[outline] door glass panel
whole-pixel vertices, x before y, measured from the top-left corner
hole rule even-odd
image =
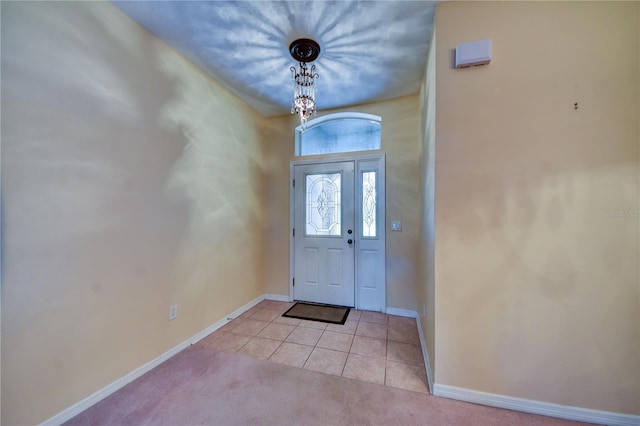
[[[363,237],[377,237],[377,232],[376,185],[376,171],[362,172],[362,223]]]
[[[327,174],[310,174],[306,175],[306,235],[327,236],[341,236],[341,173],[329,173]]]

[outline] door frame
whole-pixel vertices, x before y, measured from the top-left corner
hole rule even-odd
[[[295,166],[334,163],[350,161],[354,161],[354,181],[359,175],[360,169],[359,164],[374,161],[379,162],[378,174],[379,178],[378,200],[383,200],[381,208],[378,212],[380,223],[378,227],[379,233],[379,238],[385,260],[382,264],[381,283],[382,291],[379,310],[386,314],[386,193],[386,181],[385,170],[386,154],[377,154],[349,156],[339,156],[290,161],[290,168],[289,185],[290,193],[289,260],[289,301],[294,301],[295,296],[293,278],[294,280],[295,243],[293,232],[295,217],[295,200],[293,182],[295,175]],[[356,252],[354,258],[355,278],[354,276],[355,309],[371,310],[371,306],[361,306],[360,284],[361,276],[359,267],[360,257]],[[361,186],[355,181],[355,199],[361,195]],[[361,213],[358,208],[359,204],[356,202],[355,208],[356,212],[355,221],[359,223]],[[359,243],[359,236],[355,241]],[[355,227],[359,230],[359,224]]]

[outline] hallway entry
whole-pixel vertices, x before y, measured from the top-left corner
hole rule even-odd
[[[291,207],[291,297],[296,300],[354,307],[367,310],[386,311],[385,275],[384,155],[345,158],[319,162],[295,162],[291,164]]]

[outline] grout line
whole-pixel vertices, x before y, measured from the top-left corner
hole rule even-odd
[[[309,354],[306,358],[303,364],[300,368],[304,368],[304,367],[309,359],[315,348],[311,348],[313,349],[309,352]]]
[[[341,371],[340,377],[343,377],[345,368],[346,368],[346,364],[348,360],[348,352],[347,354],[347,358],[346,356],[345,361]]]
[[[271,358],[282,345],[283,341],[280,341],[280,343],[269,356],[266,360],[269,361]]]
[[[250,339],[246,342],[239,348],[235,351],[235,353],[239,353],[240,350],[250,342],[253,338],[254,337],[250,337]],[[241,333],[236,333],[239,334]]]
[[[387,352],[389,352],[385,350],[384,367],[384,380],[383,382],[384,386],[387,386],[387,364],[388,366],[387,357]]]

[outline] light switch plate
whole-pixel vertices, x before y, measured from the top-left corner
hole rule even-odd
[[[394,231],[400,231],[402,230],[402,226],[401,221],[392,221],[391,224],[391,230]]]

